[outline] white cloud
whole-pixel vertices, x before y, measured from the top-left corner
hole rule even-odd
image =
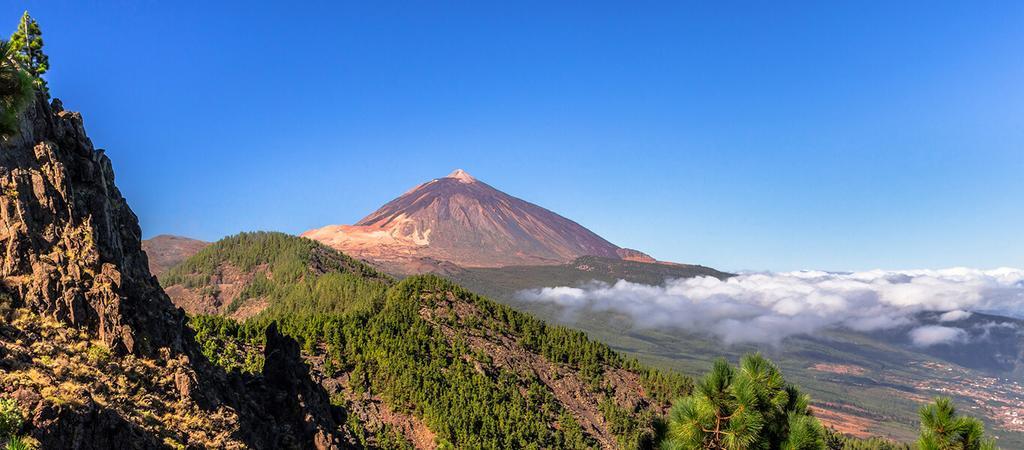
[[[776,342],[788,336],[812,333],[826,327],[844,327],[860,331],[873,331],[911,324],[914,314],[923,311],[942,311],[941,321],[953,321],[968,317],[968,310],[995,313],[1015,317],[1024,317],[1024,270],[1006,268],[987,271],[963,268],[941,270],[875,271],[839,274],[815,271],[743,274],[723,281],[710,277],[670,280],[660,287],[620,281],[612,285],[596,282],[580,287],[559,286],[519,292],[519,298],[527,301],[550,302],[563,306],[570,313],[586,310],[615,312],[628,315],[638,327],[678,328],[710,334],[729,342]],[[928,341],[930,331],[921,331],[922,343]]]
[[[965,341],[968,335],[966,331],[960,328],[931,325],[916,328],[910,331],[910,336],[914,345],[925,347],[941,344],[955,343]]]
[[[971,312],[960,310],[953,310],[940,315],[939,320],[941,322],[953,322],[961,320],[966,319],[972,316]]]

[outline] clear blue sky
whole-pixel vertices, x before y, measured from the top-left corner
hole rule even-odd
[[[533,2],[328,2],[289,7],[283,2],[34,1],[5,3],[0,10],[11,30],[26,3],[42,25],[52,68],[47,80],[68,108],[82,111],[93,141],[113,158],[120,188],[141,220],[146,236],[173,233],[211,240],[243,230],[269,229],[294,233],[331,223],[351,223],[412,186],[460,167],[496,187],[572,218],[619,245],[642,249],[662,259],[705,264],[725,269],[848,269],[1024,266],[1024,2]]]

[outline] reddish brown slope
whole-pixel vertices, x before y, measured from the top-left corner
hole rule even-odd
[[[174,266],[195,254],[210,244],[209,242],[173,235],[160,235],[142,241],[142,249],[148,256],[150,272],[154,275],[159,275]]]
[[[387,265],[410,267],[427,259],[443,261],[466,267],[497,267],[517,265],[562,264],[584,255],[631,259],[652,259],[642,253],[618,247],[580,225],[549,210],[504,193],[474,178],[462,170],[457,170],[448,176],[422,184],[383,206],[354,225],[333,225],[305,232],[303,236],[315,239],[351,255]]]

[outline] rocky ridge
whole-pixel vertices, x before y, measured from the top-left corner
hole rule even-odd
[[[0,264],[0,357],[0,395],[16,397],[30,420],[24,431],[47,448],[172,447],[339,448],[344,439],[323,390],[310,381],[294,342],[269,328],[266,350],[268,364],[262,377],[228,373],[206,362],[185,323],[185,313],[174,307],[150,272],[137,219],[117,189],[110,159],[88,139],[80,113],[65,111],[59,99],[49,104],[41,94],[22,115],[19,134],[0,140],[0,244],[4,252]],[[191,410],[204,417],[223,417],[223,421],[197,419],[208,432],[196,432],[186,420],[152,420],[160,415]],[[123,377],[132,395],[105,395],[104,384]],[[87,358],[72,348],[102,355],[109,351],[110,358]],[[82,373],[66,373],[76,368]]]

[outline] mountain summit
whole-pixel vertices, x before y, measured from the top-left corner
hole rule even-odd
[[[476,182],[476,179],[462,169],[456,169],[445,178],[452,178],[464,183],[471,183]]]
[[[351,255],[378,263],[390,270],[408,273],[421,271],[425,264],[449,263],[464,267],[496,267],[520,265],[562,264],[584,255],[652,262],[652,258],[638,251],[620,248],[580,225],[551,211],[502,192],[475,178],[461,168],[446,176],[420,185],[391,201],[353,225],[332,225],[304,232],[303,236],[317,240]]]

